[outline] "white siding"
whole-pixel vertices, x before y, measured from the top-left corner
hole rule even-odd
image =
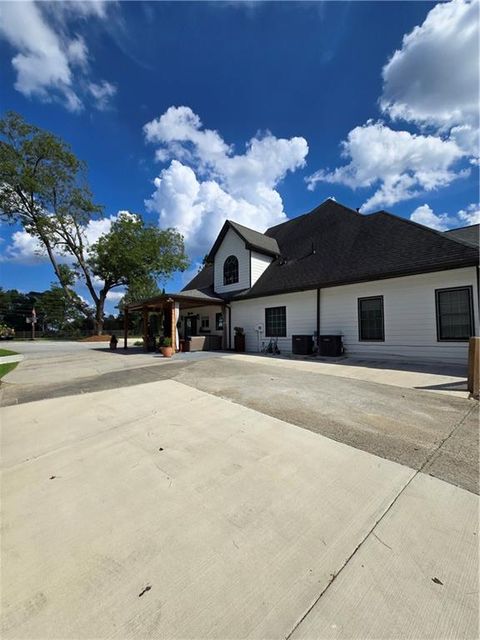
[[[257,252],[251,251],[251,286],[253,286],[264,272],[270,264],[272,262],[272,258]]]
[[[214,263],[214,287],[216,292],[220,294],[238,290],[245,289],[250,287],[250,251],[246,249],[244,241],[230,228],[224,238],[215,256]],[[234,284],[228,285],[223,285],[223,268],[225,260],[229,255],[235,255],[239,262],[239,282]]]
[[[268,343],[269,339],[265,337],[265,308],[280,306],[286,306],[287,337],[278,339],[278,345],[281,351],[285,353],[291,352],[292,334],[308,334],[313,336],[316,326],[316,292],[309,291],[271,296],[243,301],[233,302],[231,306],[231,327],[239,326],[244,328],[246,336],[246,351],[257,352],[261,350],[262,341]],[[263,333],[258,335],[255,329],[258,324],[262,324],[264,329]]]
[[[435,293],[436,289],[468,285],[472,286],[474,307],[475,331],[479,334],[478,303],[475,268],[467,268],[322,289],[320,301],[320,334],[342,334],[347,354],[358,357],[386,359],[401,359],[426,362],[433,361],[465,364],[467,360],[468,342],[437,342]],[[232,302],[231,327],[240,326],[246,330],[246,351],[257,352],[263,341],[268,341],[263,332],[258,341],[255,327],[261,323],[265,326],[265,307],[286,306],[287,324],[287,338],[279,338],[279,347],[284,354],[291,352],[291,334],[313,334],[316,329],[316,290],[307,291]],[[358,338],[358,298],[381,295],[384,299],[385,342],[360,342]]]
[[[422,361],[467,362],[468,342],[437,342],[435,289],[471,285],[473,290],[475,326],[478,335],[478,304],[475,268],[467,268],[343,286],[321,290],[320,334],[342,334],[347,354],[364,357],[395,358]],[[369,342],[359,341],[358,332],[358,297],[384,295],[384,316],[385,342]]]

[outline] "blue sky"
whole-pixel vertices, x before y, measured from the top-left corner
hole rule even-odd
[[[303,213],[330,197],[366,213],[382,208],[440,229],[474,223],[478,216],[478,3],[370,2],[235,2],[127,3],[74,1],[67,3],[0,3],[0,108],[17,110],[28,120],[63,137],[89,166],[89,180],[97,202],[105,205],[105,220],[86,231],[93,241],[121,209],[139,212],[152,222],[179,228],[185,236],[193,273],[226,217],[260,230]],[[1,224],[1,285],[26,291],[47,289],[54,276],[48,263],[35,255],[32,241],[17,228]],[[178,274],[166,287],[174,290],[184,283],[185,275]],[[109,300],[109,311],[117,301]]]

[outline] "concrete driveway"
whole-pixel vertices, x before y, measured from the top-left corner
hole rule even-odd
[[[3,638],[219,638],[396,638],[478,638],[478,506],[475,494],[417,471],[170,379],[150,383],[2,408],[2,505],[2,590]]]
[[[2,386],[2,639],[95,638],[194,638],[309,638],[404,638],[421,639],[478,638],[478,403],[465,398],[352,377],[332,375],[307,363],[220,354],[189,354],[169,360],[133,351],[112,353],[95,345],[55,343],[22,343],[25,358]]]
[[[0,393],[3,406],[44,399],[88,393],[170,379],[234,402],[388,459],[428,473],[474,492],[478,492],[478,402],[466,399],[464,391],[451,390],[446,394],[429,391],[430,387],[451,386],[448,380],[453,372],[416,371],[412,368],[382,369],[377,362],[370,367],[340,363],[310,362],[216,352],[178,354],[172,359],[134,349],[110,351],[106,345],[87,343],[40,342],[15,342],[15,349],[22,352],[25,358],[19,366],[5,377]]]
[[[443,365],[361,360],[352,358],[329,359],[297,359],[272,357],[255,354],[239,354],[220,352],[199,352],[176,355],[174,359],[167,361],[159,353],[143,353],[142,349],[134,346],[135,340],[131,339],[127,351],[120,347],[111,352],[107,343],[70,342],[64,341],[16,341],[9,343],[9,348],[20,353],[25,359],[24,365],[9,375],[8,382],[26,385],[65,383],[107,373],[163,364],[180,364],[213,358],[229,358],[255,365],[268,364],[284,370],[300,371],[412,389],[420,389],[453,396],[459,398],[468,398],[466,375],[466,367],[459,365]]]

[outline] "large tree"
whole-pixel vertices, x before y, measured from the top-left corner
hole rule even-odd
[[[63,140],[52,134],[24,121],[20,115],[9,111],[0,121],[0,215],[11,222],[21,224],[27,233],[36,238],[42,251],[48,256],[64,294],[80,313],[93,319],[97,333],[102,332],[105,300],[111,289],[145,277],[166,278],[178,269],[186,269],[187,261],[183,247],[183,238],[173,229],[162,230],[146,225],[140,216],[121,215],[107,235],[103,237],[92,247],[88,246],[85,231],[90,220],[102,215],[102,207],[94,203],[86,178],[86,167]],[[84,284],[92,300],[91,309],[75,295],[71,285],[72,277]],[[61,266],[66,260],[71,267]]]
[[[184,270],[188,265],[188,260],[184,252],[183,236],[173,229],[162,230],[155,226],[147,224],[138,214],[122,213],[112,225],[110,232],[100,237],[90,250],[89,265],[94,276],[104,283],[99,293],[100,303],[97,307],[97,314],[100,308],[102,312],[107,293],[115,287],[125,286],[134,291],[141,289],[149,296],[152,289],[158,292],[157,280],[164,281],[176,270]]]

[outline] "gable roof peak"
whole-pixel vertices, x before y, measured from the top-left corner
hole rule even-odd
[[[214,257],[220,246],[226,234],[230,229],[240,237],[245,242],[246,248],[274,257],[278,256],[280,252],[277,241],[260,232],[240,224],[232,220],[227,219],[224,224],[208,256],[208,261],[213,261]]]

